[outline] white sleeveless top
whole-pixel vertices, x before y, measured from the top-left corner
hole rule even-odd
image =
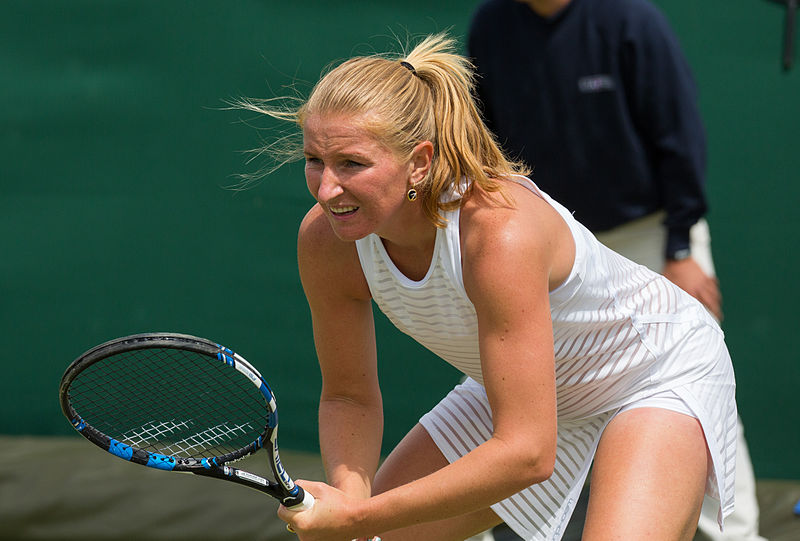
[[[554,337],[559,418],[574,419],[591,415],[624,404],[641,391],[650,394],[696,378],[703,367],[674,367],[666,374],[668,385],[662,387],[652,376],[658,369],[659,354],[672,348],[678,338],[659,331],[660,323],[694,322],[718,327],[699,302],[659,275],[607,249],[561,205],[542,192],[526,177],[514,177],[515,181],[543,198],[556,209],[569,226],[575,242],[575,259],[571,273],[564,283],[549,294]],[[459,209],[445,213],[448,227],[437,230],[433,258],[426,277],[415,282],[402,274],[390,259],[380,238],[373,234],[356,242],[361,265],[374,301],[385,315],[403,332],[471,378],[482,383],[476,312],[463,286]]]

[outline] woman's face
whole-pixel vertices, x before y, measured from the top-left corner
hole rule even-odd
[[[367,131],[358,116],[315,114],[306,118],[303,126],[306,181],[309,191],[318,202],[327,216],[336,235],[342,240],[353,241],[374,233],[384,237],[401,230],[404,217],[408,216],[409,203],[404,199],[410,186],[412,162],[401,160]]]

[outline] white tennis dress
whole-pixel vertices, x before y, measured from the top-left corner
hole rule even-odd
[[[659,275],[607,249],[565,209],[523,176],[513,179],[551,204],[568,224],[576,245],[575,263],[567,280],[550,294],[555,351],[558,428],[556,465],[553,476],[491,507],[519,536],[527,540],[559,540],[577,501],[603,429],[620,409],[654,397],[682,403],[677,410],[691,413],[701,422],[713,462],[705,492],[721,501],[718,522],[732,511],[737,418],[733,370],[720,328],[699,302]],[[491,413],[482,383],[476,312],[463,287],[459,226],[459,209],[445,213],[447,228],[438,229],[431,266],[421,281],[410,280],[395,267],[378,236],[372,234],[356,242],[361,265],[375,303],[397,327],[469,377],[420,420],[449,461],[453,462],[492,436]]]

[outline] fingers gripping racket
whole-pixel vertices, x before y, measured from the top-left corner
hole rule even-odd
[[[260,373],[242,357],[229,349],[204,339],[182,334],[152,333],[123,337],[102,344],[84,353],[69,366],[62,377],[59,394],[62,410],[77,431],[91,442],[114,455],[134,463],[169,471],[186,472],[231,481],[269,494],[294,511],[311,508],[315,499],[292,481],[280,462],[277,441],[278,420],[275,397]],[[263,447],[266,451],[275,481],[232,467],[228,463],[256,452]]]

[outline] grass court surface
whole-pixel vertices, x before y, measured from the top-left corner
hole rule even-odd
[[[288,541],[296,539],[275,516],[276,503],[270,498],[234,484],[194,476],[190,474],[177,475],[126,463],[93,446],[79,437],[20,437],[0,436],[0,534],[1,540],[80,540],[195,541],[199,539],[206,541]],[[800,497],[800,480],[758,480],[758,495],[761,511],[761,534],[771,541],[796,541],[800,539],[800,517],[793,515],[793,507]],[[318,455],[281,450],[282,461],[295,478],[322,479],[322,467]],[[256,455],[240,462],[256,473],[267,473],[263,457]],[[574,541],[581,528],[572,526],[563,540]],[[501,530],[497,534],[497,541],[516,539]]]

